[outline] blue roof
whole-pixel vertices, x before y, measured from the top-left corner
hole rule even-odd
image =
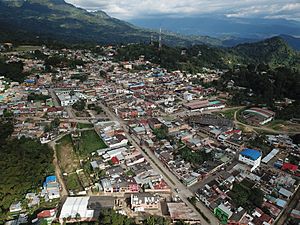
[[[33,79],[26,79],[25,82],[28,83],[35,83],[35,80]]]
[[[55,182],[56,182],[57,178],[56,180],[56,176],[52,175],[54,176],[50,176],[46,177],[46,183]]]
[[[257,160],[260,156],[261,158],[261,152],[257,150],[251,149],[244,149],[240,154],[253,160]]]
[[[277,200],[276,198],[276,205],[283,208],[287,203],[286,201],[278,198]]]

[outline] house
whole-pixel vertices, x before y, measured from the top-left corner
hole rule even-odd
[[[41,220],[46,220],[48,224],[52,224],[53,220],[56,218],[57,210],[55,207],[54,209],[44,210],[37,214],[37,218]]]
[[[283,165],[281,169],[285,171],[285,170],[289,171],[294,172],[298,170],[298,166],[290,163],[283,163]]]
[[[136,194],[131,194],[131,209],[135,211],[136,212],[142,212],[146,210],[160,209],[160,198],[150,193],[134,193]]]
[[[222,202],[219,206],[214,209],[214,215],[220,220],[222,224],[227,224],[228,221],[233,214],[233,212],[232,212],[230,207],[225,205]]]
[[[126,146],[128,144],[128,140],[125,136],[121,134],[118,134],[109,138],[104,139],[107,146],[112,149],[114,148],[118,148]]]
[[[194,176],[186,174],[182,177],[183,184],[187,186],[188,187],[189,187],[197,183],[198,182],[198,178]]]
[[[153,130],[156,129],[160,129],[162,125],[162,123],[156,118],[152,118],[148,120],[149,127]]]
[[[105,178],[100,181],[103,192],[113,192],[113,188],[110,180],[106,178]]]
[[[16,202],[12,204],[11,205],[9,209],[10,213],[17,213],[22,211],[22,207],[21,202]]]
[[[51,199],[50,200],[58,198],[60,198],[60,186],[57,180],[57,177],[53,175],[54,176],[50,176],[46,177],[46,179],[43,185],[44,192],[47,198]]]
[[[239,157],[239,161],[240,161],[250,166],[251,166],[251,172],[255,170],[256,168],[260,166],[260,164],[262,156],[261,152],[257,150],[249,149],[244,149],[244,150],[240,152]]]
[[[293,193],[286,189],[282,187],[281,187],[278,192],[279,194],[283,196],[287,199],[291,199],[290,198],[293,194]]]
[[[34,193],[27,193],[25,197],[28,201],[28,207],[32,207],[36,205],[39,205],[40,201],[39,197]]]
[[[70,106],[72,105],[80,99],[75,95],[63,94],[58,94],[57,92],[57,96],[60,102],[60,105],[63,106]]]

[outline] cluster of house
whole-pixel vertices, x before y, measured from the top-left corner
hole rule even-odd
[[[300,156],[300,149],[299,145],[295,144],[291,138],[287,135],[267,135],[267,141],[274,149],[265,157],[266,159],[264,163],[271,165],[275,166],[274,167],[282,170],[299,177],[300,176],[299,165],[299,161],[292,159],[298,159]]]
[[[16,117],[15,123],[14,136],[38,137],[42,143],[46,143],[53,138],[53,134],[44,128],[55,118],[69,118],[65,108],[81,100],[87,103],[95,103],[99,100],[113,111],[120,118],[126,121],[127,129],[131,136],[140,146],[150,148],[158,159],[181,181],[187,186],[192,186],[219,171],[225,174],[208,183],[197,192],[197,197],[223,222],[233,222],[259,224],[271,224],[282,211],[297,188],[294,176],[298,174],[298,165],[290,161],[289,156],[299,157],[299,147],[286,135],[269,135],[266,142],[275,148],[264,157],[260,151],[245,148],[245,138],[241,131],[235,128],[233,121],[214,114],[205,114],[206,111],[220,110],[225,107],[224,99],[228,97],[226,93],[218,93],[214,87],[207,88],[194,81],[201,80],[205,83],[219,79],[224,71],[203,69],[203,73],[193,75],[178,71],[169,72],[145,60],[142,55],[138,60],[127,62],[114,62],[111,57],[116,53],[112,47],[103,48],[104,56],[98,56],[87,50],[50,50],[43,47],[43,54],[50,56],[63,56],[69,59],[75,58],[84,62],[84,66],[76,66],[71,68],[67,66],[51,67],[52,72],[46,72],[43,61],[36,59],[24,59],[21,53],[11,53],[8,61],[23,61],[25,71],[31,72],[31,76],[22,83],[12,82],[3,77],[0,78],[0,116],[10,112]],[[119,195],[130,199],[129,208],[135,213],[155,210],[160,211],[164,193],[171,193],[170,189],[159,173],[153,169],[144,157],[129,141],[123,129],[117,123],[99,122],[96,126],[96,131],[108,147],[94,152],[88,159],[94,175],[97,179],[93,184],[99,195],[107,195],[103,197],[69,197],[63,205],[59,218],[60,222],[85,221],[93,221],[99,217],[99,207],[115,208],[120,205]],[[245,180],[255,181],[256,187],[264,192],[264,203],[250,212],[240,206],[236,206],[229,194],[235,184]],[[39,204],[39,198],[43,196],[47,202],[59,197],[59,185],[54,175],[47,177],[40,194],[28,193],[26,197],[32,206]],[[199,216],[182,202],[167,202],[168,214],[173,220],[197,221]],[[241,114],[250,124],[263,125],[274,119],[274,112],[263,108],[249,108]],[[192,162],[181,154],[182,150],[208,158],[198,163]],[[42,211],[37,217],[51,222],[56,216],[56,209]],[[60,122],[58,130],[62,132],[72,130],[73,123]],[[35,100],[28,101],[28,96],[33,94],[48,97],[45,101]],[[20,212],[21,202],[11,206],[12,212]],[[285,159],[279,160],[275,157],[281,154],[285,155]],[[226,170],[229,166],[233,167],[230,171]]]
[[[158,117],[151,117],[148,119],[137,119],[128,121],[129,132],[138,139],[141,145],[145,145],[152,150],[158,159],[180,180],[187,186],[191,186],[211,174],[219,170],[230,163],[235,154],[243,148],[241,130],[235,130],[232,121],[210,114],[204,114],[200,116],[190,117],[186,120],[177,119],[175,120],[169,120]],[[204,155],[208,154],[213,157],[205,162],[196,164],[192,164],[182,158],[178,152],[184,148],[188,151],[197,152],[202,151]],[[161,140],[157,140],[155,133],[158,129],[164,132],[176,142],[165,139]],[[205,139],[202,135],[206,135]]]
[[[26,223],[28,223],[28,217],[22,217],[23,213],[25,216],[27,209],[31,209],[36,208],[43,207],[43,202],[50,202],[55,200],[60,199],[60,185],[55,175],[51,175],[46,177],[42,187],[40,191],[36,192],[31,192],[27,193],[24,200],[22,201],[15,202],[10,206],[9,210],[12,215],[20,215],[16,219],[9,221],[8,224],[20,224],[20,219]],[[56,217],[56,208],[51,210],[45,210],[36,215],[38,219],[46,219],[49,225]]]
[[[203,202],[220,220],[223,224],[272,224],[283,211],[292,197],[299,187],[296,179],[282,171],[276,170],[270,167],[261,166],[262,155],[260,151],[251,149],[245,149],[239,153],[239,163],[235,165],[232,169],[216,179],[205,184],[204,187],[199,189],[196,194],[198,200]],[[242,183],[244,186],[247,182],[251,184],[247,187],[253,189],[257,188],[263,192],[263,201],[260,206],[254,205],[254,207],[250,210],[241,206],[232,198],[231,193],[234,185]],[[267,212],[264,208],[268,208]]]
[[[142,116],[154,116],[160,113],[170,114],[170,113],[191,111],[200,110],[207,110],[220,109],[225,107],[224,103],[218,100],[207,100],[211,95],[216,94],[216,89],[212,88],[205,88],[198,84],[194,84],[192,81],[207,74],[207,79],[211,77],[212,80],[218,79],[223,72],[217,71],[209,71],[199,74],[193,75],[184,73],[180,71],[168,72],[161,68],[142,59],[130,62],[126,62],[126,68],[133,68],[138,65],[147,65],[147,69],[139,70],[124,70],[124,65],[107,62],[101,66],[107,71],[106,75],[107,81],[106,86],[99,95],[106,105],[114,109],[119,117],[126,119],[130,119]]]
[[[72,197],[68,197],[64,203],[61,210],[60,214],[58,218],[61,224],[65,222],[69,223],[76,222],[89,222],[96,221],[99,219],[100,209],[114,209],[123,214],[125,213],[121,206],[125,205],[132,209],[133,213],[144,212],[146,208],[149,212],[154,213],[157,211],[161,211],[162,205],[164,198],[156,194],[149,193],[143,192],[145,193],[137,193],[128,195],[129,202],[123,200],[118,197],[108,196],[94,196]],[[178,221],[180,220],[193,222],[195,223],[200,221],[199,215],[192,210],[183,203],[181,202],[168,202],[163,206],[167,208],[166,216],[170,217],[174,221]]]
[[[90,159],[90,164],[94,172],[101,170],[105,171],[105,175],[103,175],[95,185],[100,193],[136,193],[142,190],[149,192],[170,192],[170,189],[164,181],[161,175],[151,167],[149,163],[137,149],[129,143],[124,131],[117,124],[103,123],[99,131],[101,137],[108,147],[97,151]]]

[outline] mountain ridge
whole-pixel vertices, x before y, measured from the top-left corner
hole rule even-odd
[[[40,42],[40,40],[68,43],[93,43],[106,44],[139,43],[150,43],[150,36],[154,40],[158,40],[159,32],[152,30],[148,30],[137,27],[127,22],[111,17],[102,10],[91,12],[75,6],[62,0],[0,0],[0,41],[33,41]],[[189,46],[203,44],[214,46],[232,47],[244,42],[257,42],[259,39],[228,37],[221,39],[215,38],[208,36],[186,36],[166,31],[162,34],[164,44],[176,46]],[[280,36],[287,41],[294,49],[300,50],[300,40],[287,35]]]
[[[2,41],[10,39],[15,40],[21,39],[28,40],[38,37],[41,39],[57,40],[77,43],[82,42],[86,42],[106,44],[145,42],[150,42],[150,37],[158,38],[159,33],[152,31],[139,28],[127,22],[116,19],[109,16],[103,11],[91,12],[77,7],[62,0],[18,0],[12,1],[4,0],[0,0],[0,32]],[[187,45],[204,43],[209,44],[215,43],[216,39],[205,37],[186,37],[182,35],[177,35],[170,33],[163,33],[163,37],[166,44],[175,45]],[[17,35],[18,32],[22,35]]]

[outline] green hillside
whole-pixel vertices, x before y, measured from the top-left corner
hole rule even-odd
[[[242,44],[237,46],[233,49],[237,54],[255,64],[262,63],[268,64],[272,67],[273,66],[285,66],[298,67],[299,69],[300,63],[300,54],[291,48],[282,38],[278,37],[272,37],[274,38],[267,39],[263,41],[258,42],[249,44]]]
[[[0,41],[36,41],[43,40],[72,43],[79,43],[84,42],[105,44],[126,43],[142,43],[149,42],[152,34],[154,39],[158,39],[158,33],[153,31],[145,30],[136,27],[126,22],[110,17],[104,11],[93,12],[89,12],[83,9],[78,8],[61,0],[0,0]],[[163,37],[164,43],[171,45],[184,45],[204,43],[209,44],[220,44],[217,39],[206,37],[187,37],[164,32]]]
[[[275,37],[267,40],[255,43],[238,45],[237,47],[229,48],[215,47],[204,45],[195,45],[189,48],[185,48],[185,54],[182,54],[183,47],[170,47],[166,46],[160,51],[158,51],[156,46],[143,45],[139,44],[127,46],[119,50],[118,60],[129,60],[136,59],[141,55],[145,55],[146,59],[159,64],[168,69],[173,70],[179,69],[194,73],[202,70],[202,67],[217,68],[231,68],[239,64],[244,65],[255,64],[253,65],[264,64],[271,66],[269,67],[287,66],[291,68],[295,68],[300,69],[300,54],[292,49],[279,37]]]

